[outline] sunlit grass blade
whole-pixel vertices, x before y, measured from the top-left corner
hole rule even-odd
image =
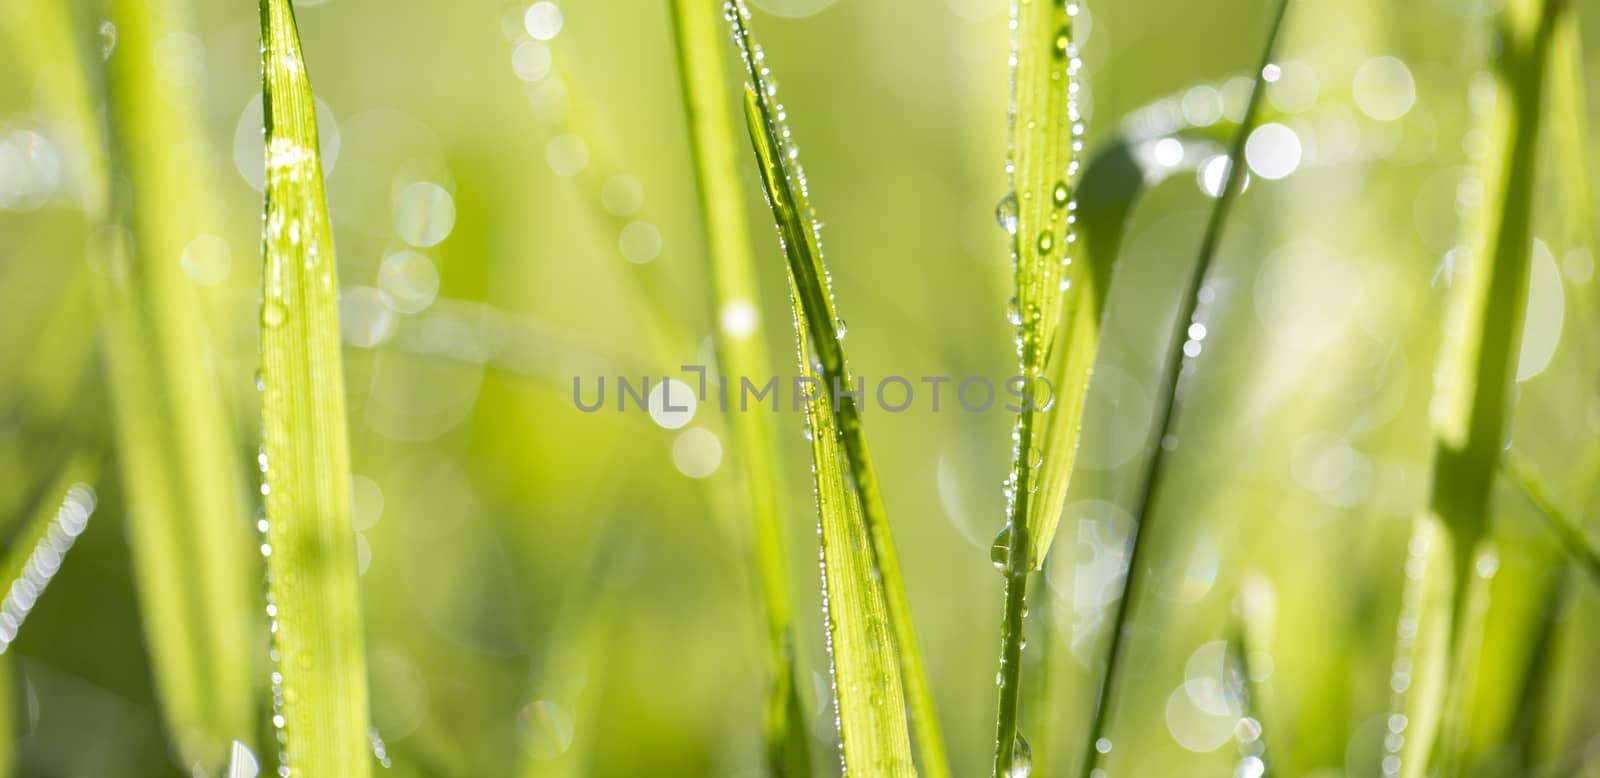
[[[351,508],[349,450],[339,334],[335,261],[326,204],[311,86],[290,0],[261,0],[266,139],[266,170],[262,312],[263,461],[268,529],[268,560],[275,659],[282,686],[273,690],[285,737],[284,763],[296,775],[359,778],[370,773],[368,694]]]
[[[163,78],[159,42],[187,33],[189,8],[178,0],[116,0],[109,5],[117,42],[106,63],[111,175],[128,186],[90,185],[117,193],[109,204],[111,227],[94,246],[106,253],[91,275],[102,320],[103,353],[108,370],[135,578],[160,704],[183,767],[218,771],[234,738],[253,739],[256,721],[254,694],[256,560],[251,553],[242,463],[204,320],[192,284],[176,260],[195,237],[220,229],[206,155],[202,117],[193,95]],[[84,127],[99,128],[94,106],[85,106]],[[92,221],[100,206],[90,203]]]
[[[994,766],[995,776],[1024,775],[1032,769],[1031,749],[1017,728],[1028,575],[1042,565],[1064,505],[1081,422],[1084,398],[1097,344],[1100,308],[1093,285],[1078,284],[1077,294],[1069,292],[1073,279],[1085,275],[1083,261],[1073,265],[1069,252],[1076,238],[1072,183],[1078,169],[1074,151],[1081,147],[1083,126],[1075,105],[1076,75],[1081,65],[1071,34],[1071,20],[1079,11],[1075,0],[1013,4],[1013,88],[1011,149],[1007,166],[1012,190],[998,207],[1001,224],[1011,234],[1016,293],[1010,320],[1017,328],[1019,374],[1044,407],[1023,407],[1015,421],[1006,523],[994,545],[994,562],[1005,577],[1005,602],[1001,644]],[[1055,357],[1056,368],[1046,386],[1045,376],[1059,330],[1066,336],[1066,352]],[[1067,293],[1075,300],[1062,323],[1061,310]],[[1035,429],[1045,406],[1050,414],[1044,430]]]
[[[723,65],[718,0],[674,0],[672,4],[681,82],[710,261],[713,292],[715,335],[720,374],[736,380],[770,375],[771,364],[758,328],[760,306],[746,210],[740,185],[735,124],[726,99],[727,72]],[[743,505],[751,520],[754,538],[754,561],[765,601],[771,688],[766,715],[767,763],[773,776],[807,776],[810,772],[807,728],[798,693],[792,606],[785,566],[778,470],[771,420],[765,413],[732,413],[728,419],[735,443],[733,453],[743,478]]]
[[[1470,605],[1487,586],[1473,571],[1488,539],[1489,505],[1494,472],[1503,450],[1526,308],[1533,235],[1533,200],[1551,39],[1564,0],[1513,0],[1499,15],[1500,43],[1496,64],[1500,98],[1495,102],[1490,153],[1481,176],[1490,195],[1480,209],[1484,219],[1472,244],[1473,258],[1469,272],[1458,273],[1450,291],[1450,320],[1463,324],[1443,341],[1432,413],[1434,460],[1430,501],[1419,523],[1437,523],[1442,531],[1440,554],[1450,560],[1451,603],[1442,622],[1449,681],[1435,689],[1412,689],[1400,776],[1415,778],[1434,768],[1450,776],[1459,770],[1460,724],[1466,708],[1453,702],[1470,687],[1481,614]]]
[[[846,767],[858,775],[910,774],[909,754],[902,760],[903,744],[894,724],[879,717],[891,711],[884,704],[900,699],[903,678],[905,709],[892,705],[894,716],[908,716],[921,772],[931,778],[949,775],[946,758],[880,490],[868,453],[856,398],[842,391],[853,385],[840,341],[841,333],[811,211],[804,176],[797,161],[762,53],[749,34],[747,9],[736,0],[726,7],[750,82],[744,97],[747,125],[758,159],[765,191],[786,256],[797,323],[802,373],[815,376],[822,386],[809,414],[816,462],[818,498],[823,518],[825,565],[830,558],[839,570],[827,574],[826,587],[844,587],[847,583],[833,579],[865,564],[866,581],[854,583],[862,592],[843,599],[830,595],[828,620],[834,635],[834,665],[840,719],[856,719],[850,727],[860,729],[873,719],[876,743],[843,733]],[[871,647],[898,659],[898,672],[891,674],[874,664],[846,667],[864,660],[840,653],[840,629],[874,636]],[[867,631],[869,622],[878,618],[875,597],[881,597],[889,634]],[[850,688],[839,675],[843,671],[873,684]],[[859,531],[864,533],[865,546],[838,545]]]
[[[1209,217],[1195,263],[1179,298],[1179,311],[1164,356],[1155,412],[1154,434],[1150,439],[1152,452],[1142,477],[1132,515],[1134,523],[1128,542],[1127,572],[1113,618],[1107,627],[1108,644],[1084,749],[1081,775],[1088,778],[1098,770],[1104,753],[1099,746],[1107,739],[1116,697],[1119,668],[1125,659],[1124,641],[1141,588],[1148,522],[1156,505],[1169,453],[1172,449],[1177,390],[1184,374],[1186,334],[1196,315],[1201,287],[1205,285],[1235,199],[1244,186],[1244,145],[1255,125],[1265,89],[1264,68],[1273,61],[1290,2],[1279,0],[1274,11],[1243,118],[1236,129],[1228,155],[1227,172]]]
[[[821,532],[825,615],[844,768],[847,775],[878,776],[915,776],[908,735],[901,672],[884,589],[876,575],[876,563],[860,497],[851,486],[848,458],[831,404],[831,392],[812,390],[807,400],[807,419],[810,430]],[[821,384],[828,377],[805,363],[812,351],[806,311],[797,303],[795,308],[798,351],[801,356],[801,374]],[[790,288],[797,302],[801,297],[793,281]]]

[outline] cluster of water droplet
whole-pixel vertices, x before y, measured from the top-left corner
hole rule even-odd
[[[1431,544],[1435,541],[1430,525],[1419,524],[1408,544],[1408,556],[1405,566],[1406,583],[1403,589],[1391,675],[1391,714],[1388,718],[1381,769],[1386,778],[1399,775],[1408,719],[1405,713],[1412,677],[1416,637],[1422,613]]]
[[[89,486],[79,483],[70,487],[63,502],[25,563],[18,578],[12,582],[0,606],[0,654],[5,653],[40,596],[58,571],[65,556],[85,528],[96,506],[96,495]]]

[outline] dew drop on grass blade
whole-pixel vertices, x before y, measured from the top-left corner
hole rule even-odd
[[[836,695],[847,771],[860,775],[902,775],[912,770],[904,739],[907,716],[921,771],[930,778],[948,776],[947,763],[879,487],[867,450],[856,399],[834,390],[850,385],[837,315],[809,205],[807,186],[779,106],[762,51],[749,35],[749,11],[737,0],[724,7],[749,78],[744,100],[747,126],[758,159],[762,180],[789,269],[802,373],[816,377],[822,394],[809,414],[824,542],[825,589],[835,587],[849,596],[831,596],[827,619],[832,639]],[[840,644],[838,637],[846,632],[871,638],[869,642]],[[856,532],[867,541],[862,546],[836,545],[852,536]],[[858,676],[872,685],[852,687],[839,674]],[[866,574],[866,580],[852,583],[834,578]],[[905,707],[885,704],[904,695]],[[887,631],[871,625],[882,619],[887,621]]]
[[[370,774],[373,756],[369,743],[368,693],[351,511],[349,452],[339,334],[335,261],[326,205],[311,87],[290,0],[261,0],[266,148],[263,285],[262,296],[263,481],[268,527],[263,553],[268,556],[275,677],[275,720],[284,735],[283,762],[294,775],[360,778]]]
[[[734,121],[726,100],[717,0],[672,0],[680,77],[709,252],[717,354],[721,376],[754,377],[770,375],[770,362],[757,324],[760,319],[759,293],[738,167],[740,156]],[[743,504],[753,525],[755,565],[765,600],[771,687],[766,715],[767,763],[773,776],[809,776],[809,738],[798,688],[794,630],[779,503],[780,484],[771,422],[765,413],[734,413],[727,416],[743,481]]]

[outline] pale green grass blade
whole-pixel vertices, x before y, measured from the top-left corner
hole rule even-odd
[[[1001,644],[994,766],[995,776],[1025,775],[1032,770],[1032,750],[1017,728],[1028,574],[1042,565],[1061,515],[1082,420],[1083,403],[1097,344],[1100,307],[1093,286],[1081,283],[1086,263],[1073,264],[1069,252],[1076,239],[1073,191],[1083,126],[1075,105],[1075,77],[1081,65],[1072,37],[1071,21],[1078,11],[1077,0],[1043,0],[1013,4],[1013,68],[1010,154],[1007,165],[1012,190],[998,207],[1001,224],[1011,234],[1016,290],[1012,323],[1016,325],[1020,374],[1042,406],[1022,408],[1014,424],[1012,469],[1007,488],[1007,521],[996,541],[993,561],[1005,577],[1005,602]],[[1059,331],[1065,335],[1067,351],[1054,357],[1056,368],[1044,382]],[[1069,294],[1074,301],[1062,322],[1063,299]],[[1044,430],[1035,429],[1045,408],[1049,411]]]
[[[859,495],[851,488],[848,461],[828,391],[811,391],[806,405],[815,469],[815,484],[820,521],[825,611],[836,709],[845,774],[861,776],[915,776],[905,713],[901,672],[884,589],[876,575],[876,563]],[[806,311],[797,302],[795,309],[798,352],[801,356],[801,374],[821,384],[828,378],[805,363],[811,351]],[[800,294],[791,280],[791,292],[798,302]]]
[[[1414,778],[1435,767],[1450,776],[1459,770],[1461,699],[1470,686],[1480,614],[1470,604],[1485,592],[1486,582],[1473,571],[1488,536],[1490,489],[1504,443],[1524,319],[1533,235],[1533,199],[1551,39],[1564,0],[1513,0],[1501,11],[1497,76],[1499,89],[1490,136],[1493,152],[1485,161],[1482,178],[1492,196],[1481,206],[1484,219],[1474,240],[1471,268],[1457,275],[1450,293],[1448,317],[1463,324],[1442,342],[1436,394],[1432,405],[1435,457],[1430,503],[1422,522],[1440,524],[1452,570],[1451,599],[1442,625],[1450,683],[1411,691],[1405,746],[1399,754],[1402,778]]]
[[[771,363],[758,327],[726,326],[721,322],[760,322],[759,294],[738,165],[739,158],[733,117],[726,99],[727,72],[722,62],[720,4],[713,0],[672,0],[680,76],[711,267],[716,345],[721,375],[736,381],[746,376],[754,380],[771,374]],[[754,538],[754,562],[765,601],[772,686],[766,714],[768,768],[773,776],[807,776],[810,772],[807,728],[798,693],[792,606],[785,565],[778,466],[770,417],[759,412],[735,412],[728,417],[734,441],[733,452],[743,478],[743,505],[750,517]]]
[[[198,234],[220,230],[204,147],[203,121],[192,96],[161,78],[157,42],[188,30],[188,6],[176,0],[115,0],[109,10],[119,40],[106,65],[111,171],[129,184],[108,204],[112,226],[92,249],[107,252],[90,277],[102,318],[103,353],[109,375],[135,577],[159,699],[178,756],[185,768],[221,769],[231,740],[254,736],[254,605],[258,562],[252,557],[241,468],[222,385],[214,371],[207,328],[191,283],[175,259]],[[99,128],[92,105],[82,107],[84,128]],[[99,156],[101,139],[91,134],[84,143],[92,160]],[[90,221],[106,218],[102,204],[90,201]]]
[[[1273,61],[1290,4],[1289,0],[1279,0],[1272,18],[1244,115],[1236,130],[1229,150],[1226,176],[1210,214],[1194,266],[1183,289],[1173,335],[1169,337],[1161,374],[1162,388],[1158,394],[1151,456],[1146,466],[1132,515],[1134,523],[1129,539],[1127,573],[1113,618],[1107,628],[1108,644],[1084,748],[1081,776],[1089,778],[1099,769],[1103,753],[1099,744],[1107,741],[1120,670],[1125,658],[1124,640],[1143,581],[1143,555],[1147,550],[1148,521],[1155,508],[1167,461],[1168,439],[1175,427],[1175,396],[1183,376],[1185,335],[1197,312],[1200,290],[1206,282],[1235,199],[1242,190],[1244,177],[1244,146],[1257,120],[1265,91],[1263,71]]]
[[[762,53],[749,34],[747,9],[737,0],[728,6],[728,16],[751,82],[744,99],[747,124],[758,158],[765,190],[787,260],[801,345],[801,370],[819,378],[827,403],[816,401],[826,420],[810,413],[813,425],[825,425],[826,436],[813,427],[819,501],[824,517],[824,546],[829,544],[827,523],[844,524],[855,518],[848,507],[856,499],[867,542],[865,562],[869,576],[862,589],[880,592],[892,636],[875,647],[890,650],[898,660],[898,674],[890,675],[875,667],[850,668],[849,672],[873,679],[882,685],[848,690],[866,699],[847,699],[845,683],[837,682],[841,720],[848,715],[859,722],[881,711],[881,701],[900,698],[900,679],[904,681],[905,706],[922,773],[933,778],[948,776],[947,760],[909,610],[902,577],[879,486],[868,454],[856,398],[838,391],[853,385],[840,340],[841,334],[807,196],[806,183],[789,138]],[[870,745],[861,741],[845,744],[847,767],[855,760],[857,774],[879,775],[886,764],[900,771],[900,740],[887,722],[879,722],[881,742]],[[834,599],[830,599],[830,626],[848,613],[854,621],[872,616],[870,600]],[[842,556],[856,556],[862,549],[834,545],[834,562],[848,569]],[[824,447],[843,446],[836,463],[823,463]],[[836,679],[843,665],[857,660],[839,656],[835,637],[834,667]],[[837,527],[831,542],[843,541],[845,527]],[[865,629],[859,622],[850,629]]]
[[[266,138],[266,191],[262,314],[263,462],[270,554],[268,559],[276,664],[281,677],[281,693],[274,692],[284,723],[284,760],[294,775],[360,778],[370,773],[368,693],[351,508],[349,450],[339,332],[335,260],[326,206],[312,91],[290,1],[261,0]]]

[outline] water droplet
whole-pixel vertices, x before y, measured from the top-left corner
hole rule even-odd
[[[991,548],[991,561],[996,570],[1006,571],[1010,564],[1013,526],[1008,522],[994,538]]]
[[[1022,323],[1022,318],[1017,299],[1014,297],[1009,300],[1007,311],[1007,321],[1014,326],[1020,326]]]
[[[835,322],[836,333],[836,337],[841,340],[846,336],[848,331],[847,324],[843,318],[837,318]]]
[[[1058,32],[1054,42],[1054,56],[1058,59],[1065,59],[1070,48],[1071,27],[1070,22],[1062,25]]]
[[[1038,238],[1038,249],[1041,254],[1048,254],[1053,247],[1054,243],[1054,239],[1053,232],[1047,231],[1041,232]]]
[[[102,61],[108,60],[113,53],[117,44],[118,30],[115,24],[110,21],[103,21],[99,28]]]
[[[1065,182],[1057,182],[1052,193],[1052,200],[1054,205],[1058,208],[1065,207],[1069,201],[1070,191]]]
[[[1095,746],[1096,751],[1101,754],[1108,754],[1112,749],[1113,745],[1111,740],[1105,737],[1101,737],[1096,741]]]
[[[1010,763],[1006,772],[1006,778],[1029,778],[1033,765],[1031,747],[1020,732],[1015,734],[1012,746]]]
[[[287,310],[283,304],[275,300],[269,300],[263,304],[261,318],[262,324],[267,327],[274,328],[283,324],[287,317]]]
[[[1018,204],[1016,194],[1012,192],[1005,195],[997,204],[995,214],[998,224],[1005,230],[1008,235],[1016,235],[1018,228]]]

